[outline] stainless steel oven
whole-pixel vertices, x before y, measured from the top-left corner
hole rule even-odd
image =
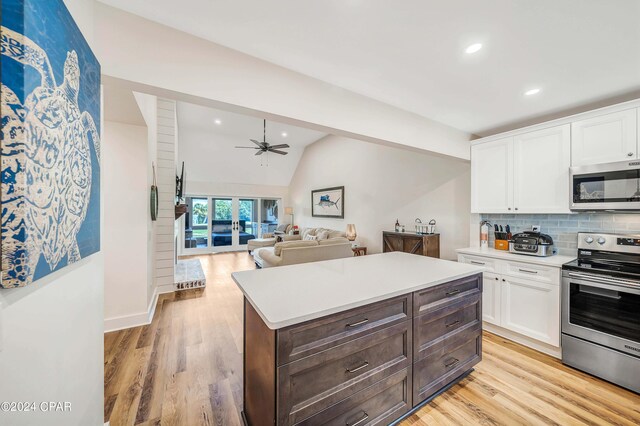
[[[563,266],[563,275],[561,292],[562,306],[562,358],[565,363],[640,393],[640,235],[588,234],[579,233],[578,259]]]
[[[603,210],[640,210],[640,160],[631,160],[620,162],[574,167],[570,168],[571,191],[572,197],[570,206],[571,210],[586,210],[590,211]]]

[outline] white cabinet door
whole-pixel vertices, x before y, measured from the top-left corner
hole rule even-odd
[[[535,281],[509,277],[503,277],[502,286],[502,326],[513,331],[554,346],[560,346],[560,311],[559,286]]]
[[[501,279],[499,275],[491,272],[484,272],[483,275],[482,311],[483,316],[483,320],[491,324],[500,325],[501,317]]]
[[[637,121],[637,109],[631,109],[571,123],[571,137],[572,165],[576,166],[621,161],[632,158],[638,158]]]
[[[472,172],[471,179],[472,213],[507,213],[512,212],[513,197],[512,174],[513,165],[512,138],[507,138],[475,145],[471,147],[471,168]]]
[[[564,125],[518,135],[514,137],[513,147],[514,169],[514,203],[513,207],[515,213],[570,213],[569,186],[569,169],[571,162],[571,147],[570,124]]]

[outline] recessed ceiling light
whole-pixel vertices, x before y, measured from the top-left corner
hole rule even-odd
[[[482,47],[482,44],[480,43],[476,43],[467,47],[465,50],[466,53],[470,54],[478,52]]]
[[[284,132],[284,130],[281,134],[282,137],[286,137],[288,136],[287,132]]]
[[[220,125],[222,123],[221,119],[217,119],[217,117],[214,121],[214,122],[216,125]]]
[[[539,93],[541,89],[539,88],[535,88],[527,90],[524,94],[527,96],[535,95],[535,94]]]

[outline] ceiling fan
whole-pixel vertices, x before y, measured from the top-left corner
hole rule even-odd
[[[253,139],[249,140],[258,146],[255,147],[251,146],[236,146],[235,148],[253,149],[258,150],[254,155],[260,155],[266,152],[271,152],[277,154],[283,155],[287,155],[289,153],[279,149],[291,147],[287,144],[270,145],[270,144],[266,142],[266,119],[264,120],[263,139],[262,143]]]

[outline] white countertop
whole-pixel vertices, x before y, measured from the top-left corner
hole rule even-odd
[[[483,268],[467,264],[398,252],[386,253],[248,271],[232,273],[232,277],[268,327],[274,330],[282,328],[426,288],[467,276],[482,272]]]
[[[577,256],[554,255],[546,257],[541,257],[511,253],[507,251],[499,250],[492,248],[481,249],[478,247],[468,247],[470,248],[457,249],[456,252],[462,254],[466,254],[501,259],[521,262],[556,267],[560,267],[565,263],[575,260]]]

